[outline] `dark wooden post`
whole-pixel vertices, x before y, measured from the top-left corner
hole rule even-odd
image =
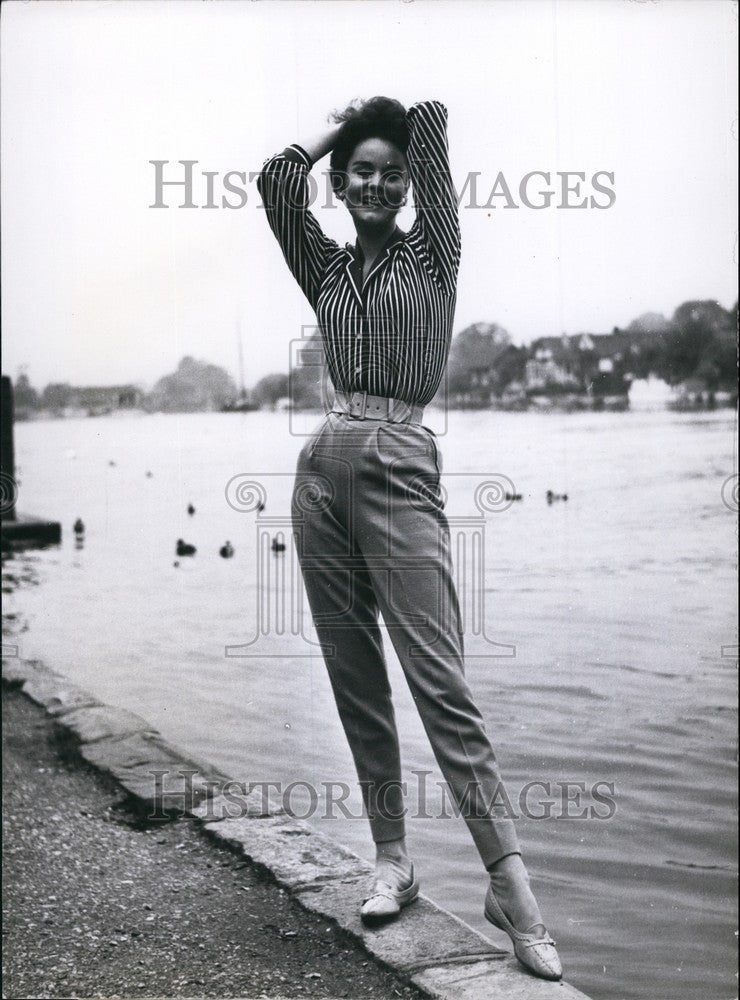
[[[10,378],[3,375],[1,381],[0,404],[0,452],[1,490],[0,511],[3,520],[14,521],[16,516],[15,505],[17,490],[15,475],[14,446],[14,415],[13,386]]]

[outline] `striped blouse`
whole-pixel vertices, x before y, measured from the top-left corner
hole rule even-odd
[[[302,148],[294,144],[265,163],[257,182],[269,223],[279,243],[289,267],[316,314],[333,387],[349,393],[359,390],[424,406],[434,397],[445,369],[451,341],[460,253],[460,235],[456,195],[450,178],[446,129],[447,110],[439,101],[416,103],[406,112],[410,138],[407,156],[417,218],[407,234],[397,229],[385,245],[363,284],[360,246],[341,246],[325,235],[308,207],[310,200],[308,175],[313,163]]]

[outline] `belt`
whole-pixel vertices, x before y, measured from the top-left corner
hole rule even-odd
[[[397,423],[421,423],[424,411],[424,407],[399,400],[386,397],[370,395],[365,391],[358,391],[351,393],[347,393],[337,390],[332,408],[333,412],[345,413],[356,419],[386,420]]]

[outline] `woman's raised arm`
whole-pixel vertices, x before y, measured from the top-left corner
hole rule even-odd
[[[407,112],[410,140],[407,155],[413,188],[418,227],[435,273],[448,292],[453,293],[456,287],[461,248],[457,198],[450,174],[447,135],[447,109],[440,101],[425,101],[413,105]]]
[[[311,201],[311,187],[308,180],[311,166],[333,148],[339,126],[335,126],[303,144],[291,144],[281,153],[267,160],[257,178],[257,187],[263,202],[269,224],[282,250],[289,269],[315,310],[321,278],[329,255],[338,249],[337,244],[324,234],[318,222],[309,209]]]
[[[306,153],[312,164],[314,164],[320,159],[332,150],[338,133],[341,128],[341,124],[337,124],[332,126],[328,129],[306,141],[297,145]]]

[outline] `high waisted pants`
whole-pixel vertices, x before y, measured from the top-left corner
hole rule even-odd
[[[355,418],[343,413],[328,412],[299,454],[292,500],[293,533],[309,604],[339,712],[357,770],[374,841],[378,843],[405,836],[399,743],[378,618],[380,611],[401,664],[440,769],[486,866],[520,850],[512,819],[502,814],[501,803],[506,801],[496,759],[464,675],[462,622],[452,572],[449,529],[440,488],[440,461],[434,433],[419,424]]]

